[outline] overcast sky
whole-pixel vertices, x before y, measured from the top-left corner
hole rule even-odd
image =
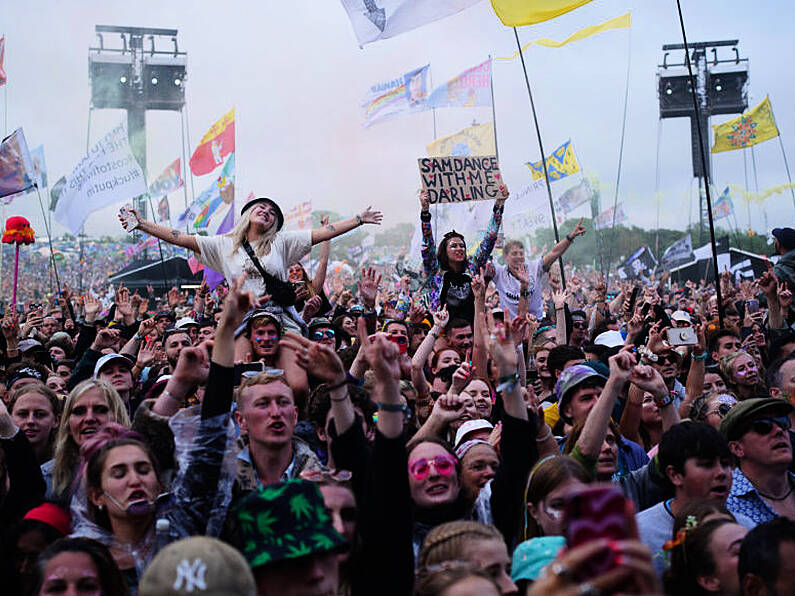
[[[311,198],[315,209],[332,209],[347,216],[372,203],[385,212],[385,224],[416,219],[417,161],[434,135],[431,111],[362,129],[359,103],[370,85],[429,63],[435,85],[492,56],[508,56],[517,50],[512,30],[499,23],[487,0],[452,17],[360,49],[340,1],[278,2],[273,0],[83,1],[29,0],[4,4],[0,33],[6,35],[7,106],[8,130],[23,126],[30,148],[44,144],[50,182],[69,172],[85,152],[89,110],[88,47],[96,45],[95,24],[177,28],[180,49],[188,52],[187,113],[193,147],[212,123],[232,107],[236,109],[237,201],[250,192],[275,198],[285,208]],[[674,0],[596,0],[554,21],[518,30],[522,43],[538,37],[564,38],[578,29],[632,11],[632,29],[607,32],[560,49],[533,47],[525,54],[547,153],[570,137],[586,173],[600,179],[603,209],[613,204],[629,47],[631,62],[627,129],[620,195],[631,224],[656,227],[655,188],[658,124],[656,65],[662,61],[662,44],[682,42]],[[790,159],[795,163],[792,63],[794,44],[790,33],[795,9],[788,1],[682,0],[689,41],[739,39],[741,56],[750,58],[750,105],[769,95]],[[523,162],[540,158],[519,60],[494,63],[494,88],[500,164],[509,186],[517,189],[532,178]],[[697,215],[687,118],[662,122],[660,163],[661,227],[682,228]],[[148,112],[148,177],[153,178],[181,153],[179,113]],[[755,147],[760,190],[787,182],[778,139]],[[436,110],[438,136],[492,119],[490,108]],[[715,186],[745,185],[742,151],[714,155]],[[795,211],[789,190],[766,200],[768,225],[792,225]],[[85,230],[90,234],[121,234],[111,208],[90,215]],[[91,117],[91,143],[123,118],[123,111],[98,110]],[[12,204],[6,213],[28,215],[39,233],[44,233],[34,193]],[[751,225],[762,233],[765,225],[764,210],[752,205]],[[736,200],[738,225],[748,227],[746,203]],[[214,179],[212,175],[193,180],[197,196]],[[184,206],[182,193],[171,196],[172,210]]]

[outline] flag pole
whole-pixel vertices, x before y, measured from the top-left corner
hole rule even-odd
[[[631,62],[631,28],[628,31],[628,52],[627,69],[621,134],[619,150],[616,185],[613,208],[613,215],[611,227],[611,236],[614,236],[614,231],[616,220],[621,176],[627,117]],[[611,242],[608,251],[608,265],[607,278],[605,281],[605,286],[609,286],[609,280],[612,264],[613,242]],[[659,132],[658,134],[658,146],[659,144]]]
[[[184,204],[184,208],[187,212],[188,206],[188,198],[187,183],[185,179],[187,176],[187,171],[188,165],[186,157],[186,140],[185,117],[182,109],[180,110],[181,118],[181,123],[182,133],[181,137],[182,151],[182,170],[181,174],[183,177]],[[186,221],[186,232],[188,232],[187,223]],[[193,184],[192,178],[190,183]]]
[[[38,182],[34,182],[34,186],[36,190],[40,207],[42,214],[46,231],[47,232],[51,263],[55,277],[58,293],[60,294],[61,290],[61,286],[53,251],[52,238],[50,227],[47,222],[39,187]]]
[[[494,142],[495,150],[495,154],[499,163],[499,153],[497,139],[496,114],[495,102],[494,102],[493,79],[493,68],[492,57],[490,53],[488,57],[490,64],[490,91],[491,97],[492,117],[493,131],[495,143]]]
[[[701,126],[697,125],[697,129],[702,171],[705,175],[705,192],[707,207],[712,257],[713,281],[715,286],[718,310],[719,325],[722,329],[724,320],[719,268],[717,261],[717,248],[715,237],[714,222],[710,189],[706,176],[707,169],[705,153],[706,149]],[[691,89],[696,90],[697,84],[693,73],[689,47],[687,40],[680,0],[676,0],[679,21],[682,34],[686,62]],[[695,91],[691,95],[695,114],[697,118],[701,115]]]
[[[532,113],[534,124],[540,151],[543,170],[548,196],[552,219],[553,229],[556,245],[560,240],[550,182],[546,159],[532,93],[522,48],[519,40],[517,28],[513,27],[515,38],[521,61]],[[558,257],[560,269],[562,287],[565,291],[566,285],[564,269],[562,257]]]

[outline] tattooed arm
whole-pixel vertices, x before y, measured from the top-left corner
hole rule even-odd
[[[352,230],[366,223],[381,225],[382,215],[380,211],[374,211],[369,207],[358,215],[341,221],[325,225],[321,228],[312,230],[312,244],[314,245],[334,238]]]
[[[139,223],[137,227],[141,231],[171,244],[187,248],[199,254],[200,250],[197,242],[194,236],[153,222],[142,219],[137,211],[133,211],[138,219]]]

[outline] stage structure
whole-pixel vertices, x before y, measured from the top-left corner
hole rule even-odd
[[[697,114],[693,105],[692,90],[684,55],[679,62],[669,62],[669,56],[672,52],[685,51],[684,44],[663,44],[663,63],[658,65],[657,83],[660,111],[660,118],[671,118],[690,117],[693,174],[699,181],[699,243],[705,242],[705,222],[707,218],[705,185],[712,183],[710,143],[705,143],[705,154],[706,172],[702,166],[698,137],[700,126],[703,139],[710,140],[709,120],[711,115],[743,113],[747,108],[748,58],[741,58],[737,46],[740,40],[724,40],[720,41],[689,43],[691,64],[695,67],[696,97],[699,109]],[[718,58],[719,47],[722,52],[727,48],[733,55],[729,58]]]
[[[143,171],[147,174],[146,155],[146,110],[181,111],[185,103],[185,86],[187,53],[178,49],[177,29],[169,29],[97,25],[95,28],[100,47],[90,47],[88,57],[91,92],[91,109],[122,109],[127,111],[128,132],[131,149]],[[137,198],[137,209],[146,217],[146,195]],[[106,47],[106,42],[116,38],[115,34],[119,34],[121,47]],[[167,49],[156,49],[167,44],[174,46]]]

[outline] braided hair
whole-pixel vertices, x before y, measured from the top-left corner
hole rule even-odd
[[[448,561],[461,560],[466,560],[465,551],[467,546],[477,540],[503,540],[502,534],[492,525],[474,521],[460,520],[438,525],[428,533],[422,545],[418,558],[418,568],[422,569]]]

